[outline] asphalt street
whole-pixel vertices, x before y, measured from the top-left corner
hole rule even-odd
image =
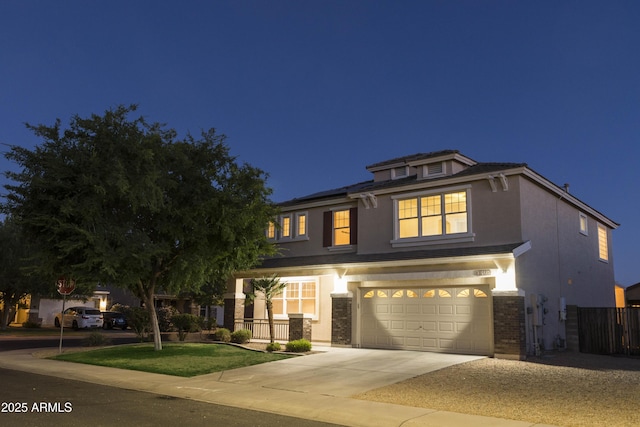
[[[0,351],[5,351],[34,348],[44,348],[59,347],[60,341],[59,336],[48,336],[44,337],[29,337],[11,338],[5,337],[0,340]],[[112,331],[103,331],[99,331],[109,338],[111,344],[115,345],[135,343],[139,341],[132,332]],[[69,333],[65,332],[63,339],[63,348],[67,348],[83,346],[86,338],[86,332],[79,332],[73,331]]]
[[[200,426],[251,426],[274,427],[278,426],[325,427],[337,425],[274,414],[224,406],[167,396],[121,389],[112,387],[4,369],[0,369],[1,386],[0,391],[0,426],[27,425],[35,427],[64,426],[89,426],[93,427],[130,425],[143,426],[173,426],[177,425]]]

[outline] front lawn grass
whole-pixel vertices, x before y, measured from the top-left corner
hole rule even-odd
[[[50,358],[58,360],[156,373],[185,377],[189,377],[243,367],[288,358],[294,356],[259,352],[222,344],[208,344],[189,343],[185,344],[163,344],[163,350],[155,352],[153,344],[144,344],[110,347],[101,349],[57,355]]]

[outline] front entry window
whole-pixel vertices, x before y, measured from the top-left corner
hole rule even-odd
[[[317,306],[318,299],[317,282],[313,280],[304,281],[287,281],[287,285],[283,292],[277,295],[272,299],[274,315],[277,318],[287,318],[289,313],[301,313],[313,316],[313,318],[317,318]]]

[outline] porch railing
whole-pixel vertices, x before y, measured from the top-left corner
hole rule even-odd
[[[251,331],[253,339],[261,339],[268,340],[270,339],[269,328],[269,322],[265,319],[235,319],[234,324],[234,330],[247,329]],[[274,320],[274,339],[278,341],[289,341],[289,320]]]

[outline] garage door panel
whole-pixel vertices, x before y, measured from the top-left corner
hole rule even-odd
[[[455,345],[456,341],[451,339],[440,339],[438,344],[439,348],[443,349],[444,350],[455,350]]]
[[[378,325],[377,329],[388,330],[390,327],[390,321],[386,320],[380,320]]]
[[[422,313],[426,315],[433,315],[437,314],[437,306],[434,304],[426,304],[421,307],[421,309]]]
[[[472,310],[471,306],[467,305],[456,305],[455,307],[455,311],[456,315],[471,315]]]
[[[370,297],[361,299],[361,344],[365,347],[405,349],[440,352],[454,352],[489,355],[492,348],[492,307],[489,288],[484,285],[446,288],[380,289],[366,289],[362,294]]]
[[[444,304],[438,306],[438,314],[442,315],[446,315],[453,314],[454,310],[452,305],[444,305]]]
[[[406,314],[419,314],[421,313],[421,309],[420,305],[416,304],[407,304],[406,307]]]
[[[404,337],[398,336],[392,336],[391,339],[391,345],[395,347],[404,347],[405,342]]]
[[[437,331],[437,322],[433,321],[429,321],[427,322],[423,322],[422,326],[425,331],[430,332],[428,331],[434,332],[432,331]]]
[[[387,304],[377,304],[375,307],[375,312],[378,314],[385,314],[389,313],[389,305]]]
[[[427,351],[437,351],[437,343],[438,343],[437,339],[431,338],[423,338],[422,341],[422,347]]]
[[[400,304],[393,304],[392,303],[390,312],[393,314],[404,314],[405,312],[405,306]]]
[[[406,326],[407,330],[414,331],[416,331],[422,328],[422,322],[418,321],[410,320],[411,321],[406,321]]]
[[[473,326],[471,323],[465,322],[456,322],[455,325],[456,332],[460,334],[461,333],[473,333]]]
[[[401,320],[392,320],[390,323],[391,327],[389,328],[393,331],[404,331],[406,330],[405,321]]]
[[[407,337],[406,340],[406,345],[410,347],[419,348],[420,348],[421,340],[419,337]]]
[[[438,322],[438,331],[443,332],[452,332],[455,330],[453,322],[449,322],[441,321],[442,322]]]

